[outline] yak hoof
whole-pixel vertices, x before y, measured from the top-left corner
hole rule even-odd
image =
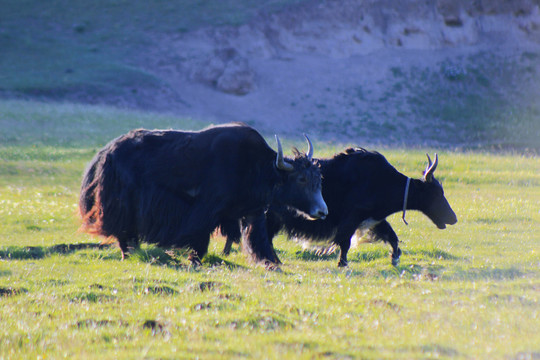
[[[188,260],[192,263],[190,264],[195,267],[202,266],[202,262],[198,255],[196,253],[192,253],[188,256]]]
[[[267,260],[263,262],[263,265],[267,271],[271,271],[282,272],[282,271],[278,264],[275,263]]]
[[[130,255],[130,254],[126,249],[125,251],[121,249],[121,261],[123,261],[129,257]]]
[[[394,266],[398,266],[400,262],[400,257],[402,253],[400,249],[398,247],[397,251],[397,255],[396,253],[392,254],[392,258],[391,256],[392,261],[392,265]]]
[[[348,266],[348,262],[345,260],[340,260],[338,263],[338,267],[346,267]]]

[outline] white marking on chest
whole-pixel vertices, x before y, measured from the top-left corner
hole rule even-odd
[[[372,218],[369,218],[360,223],[358,230],[360,230],[364,231],[369,230],[375,226],[379,223],[380,223],[380,220],[376,220]]]
[[[360,243],[370,242],[374,240],[369,237],[370,236],[366,236],[373,227],[380,223],[380,220],[376,220],[372,218],[368,218],[361,223],[354,234],[351,238],[351,248],[356,247]]]
[[[326,238],[318,238],[314,239],[309,237],[299,236],[295,236],[290,238],[302,246],[303,251],[310,251],[316,253],[317,255],[330,254],[334,252],[337,247],[332,241],[335,235],[335,231],[330,237]]]
[[[320,238],[314,239],[307,237],[295,236],[291,239],[302,245],[304,251],[309,249],[316,252],[331,253],[336,249],[336,245],[331,243],[336,234],[334,233],[327,238]],[[381,222],[380,220],[376,220],[372,218],[368,218],[360,223],[356,231],[351,238],[351,248],[356,247],[359,243],[370,242],[370,238],[365,236],[371,229]]]

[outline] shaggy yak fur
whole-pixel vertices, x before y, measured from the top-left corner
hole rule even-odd
[[[271,149],[259,133],[247,125],[236,123],[210,127],[198,132],[164,130],[135,130],[113,140],[97,153],[88,166],[82,181],[79,206],[83,222],[81,229],[92,234],[117,238],[123,257],[129,246],[138,246],[140,241],[156,244],[163,248],[191,248],[190,260],[197,264],[207,252],[210,235],[219,224],[237,224],[239,218],[246,218],[255,223],[264,223],[264,212],[271,202],[279,207],[294,208],[296,213],[302,213],[314,218],[326,217],[327,209],[321,194],[321,178],[319,165],[311,159],[312,151],[311,142],[308,156],[297,153],[296,159],[284,159],[278,138],[278,153]],[[260,237],[254,236],[249,243],[255,261],[268,261],[274,253],[263,226],[263,230]]]
[[[438,163],[437,154],[433,164],[428,155],[428,165],[421,179],[410,179],[396,170],[383,155],[360,148],[350,148],[332,158],[319,160],[323,181],[323,196],[328,206],[329,214],[326,218],[308,222],[289,209],[278,205],[271,206],[266,217],[266,224],[261,225],[268,233],[269,242],[281,229],[291,238],[306,240],[313,242],[323,241],[339,247],[341,252],[338,266],[347,266],[347,254],[351,244],[351,238],[358,232],[372,240],[382,240],[393,246],[392,263],[397,266],[401,253],[398,244],[398,237],[386,219],[391,214],[408,209],[421,211],[440,229],[444,229],[447,224],[456,224],[457,218],[444,195],[443,188],[433,175]],[[230,249],[232,242],[239,240],[238,229],[230,229],[224,251]],[[244,220],[243,225],[258,226]],[[273,262],[280,263],[274,252]],[[250,239],[248,233],[244,238]]]

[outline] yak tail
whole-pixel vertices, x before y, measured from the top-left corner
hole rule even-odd
[[[101,173],[100,169],[102,166],[100,157],[98,154],[86,171],[81,187],[81,191],[79,201],[79,214],[82,220],[82,223],[79,229],[79,231],[88,233],[92,235],[105,235],[102,230],[103,220],[103,208],[100,196],[101,190],[100,177]]]
[[[81,200],[79,204],[79,211],[82,221],[79,231],[85,232],[94,235],[105,235],[102,230],[103,214],[102,205],[100,199],[100,193],[98,189],[98,185],[94,184],[95,180],[89,186],[81,190]],[[91,203],[91,207],[87,207],[88,203]],[[87,203],[83,205],[83,201],[87,201]]]

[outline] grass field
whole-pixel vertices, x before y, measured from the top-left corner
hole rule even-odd
[[[78,188],[84,167],[98,148],[116,136],[134,127],[200,128],[204,125],[192,120],[168,116],[70,104],[54,105],[32,102],[0,101],[0,324],[0,359],[102,358],[107,359],[249,358],[292,359],[540,359],[539,305],[540,289],[540,159],[507,154],[441,152],[437,177],[443,182],[446,194],[460,221],[442,232],[419,213],[408,213],[409,227],[402,224],[397,213],[389,219],[403,243],[401,263],[397,268],[390,265],[389,248],[382,244],[366,244],[351,250],[349,268],[337,269],[337,254],[318,257],[279,236],[275,244],[284,263],[280,272],[269,272],[248,262],[245,255],[235,250],[227,259],[219,254],[225,242],[215,237],[201,268],[190,268],[183,253],[168,254],[158,248],[145,247],[125,261],[120,261],[120,251],[114,247],[97,248],[99,240],[78,232],[77,204]],[[393,149],[379,149],[398,170],[410,176],[419,176],[425,165],[424,152]],[[329,156],[345,146],[317,143],[317,156]]]

